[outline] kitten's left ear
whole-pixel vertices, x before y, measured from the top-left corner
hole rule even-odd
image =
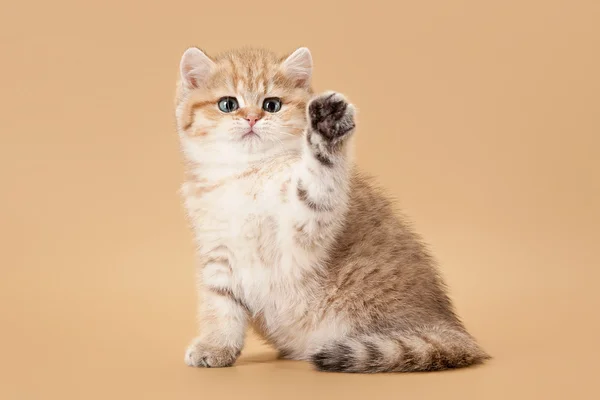
[[[283,71],[286,76],[297,82],[298,85],[306,87],[309,86],[312,74],[312,69],[313,65],[312,61],[312,57],[309,49],[305,47],[301,47],[292,53],[282,64]]]
[[[181,79],[184,86],[189,89],[193,89],[201,87],[211,73],[215,63],[203,52],[199,48],[191,47],[186,50],[182,57],[180,64],[180,69]]]

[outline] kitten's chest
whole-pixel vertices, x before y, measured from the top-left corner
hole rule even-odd
[[[241,181],[217,188],[200,196],[186,196],[186,207],[193,225],[198,245],[203,252],[209,252],[216,247],[226,247],[231,256],[232,266],[272,262],[272,256],[276,247],[276,237],[277,225],[274,216],[275,208],[255,186],[255,182]]]

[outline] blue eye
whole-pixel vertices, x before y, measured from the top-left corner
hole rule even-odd
[[[228,113],[233,112],[239,108],[239,105],[236,98],[232,97],[224,97],[219,100],[218,105],[219,108],[221,112]]]
[[[268,98],[264,100],[262,109],[270,113],[274,113],[278,112],[281,108],[282,104],[281,99],[275,97],[271,98]]]

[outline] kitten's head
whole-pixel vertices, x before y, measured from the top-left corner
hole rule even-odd
[[[183,55],[180,65],[180,80],[178,87],[176,112],[178,129],[186,154],[194,160],[201,161],[219,160],[223,162],[250,159],[298,147],[306,122],[306,105],[312,94],[310,83],[312,68],[312,59],[308,49],[300,48],[287,57],[280,57],[262,49],[246,49],[231,51],[215,57],[210,57],[197,48],[190,48]]]

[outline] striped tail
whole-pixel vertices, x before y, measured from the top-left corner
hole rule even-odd
[[[465,367],[483,362],[491,357],[485,353],[468,333],[452,328],[433,327],[419,329],[391,334],[374,334],[350,337],[326,345],[311,357],[312,362],[320,371],[362,373],[434,371]]]

